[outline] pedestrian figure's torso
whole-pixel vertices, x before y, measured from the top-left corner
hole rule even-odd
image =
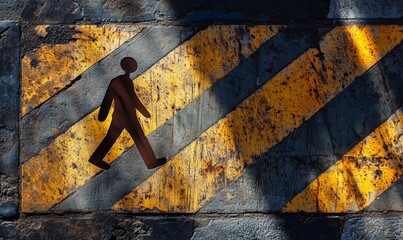
[[[134,91],[134,87],[131,79],[130,79],[123,75],[121,75],[112,80],[107,92],[113,99],[115,108],[113,114],[113,119],[117,120],[122,123],[126,123],[130,122],[133,123],[137,120],[137,116],[135,108],[138,98]]]

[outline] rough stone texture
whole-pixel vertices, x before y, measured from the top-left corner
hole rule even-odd
[[[89,214],[91,215],[79,216],[75,215],[59,217],[52,216],[44,217],[35,217],[21,218],[16,221],[0,221],[0,239],[142,239],[146,240],[157,239],[190,239],[193,233],[194,225],[194,221],[183,218],[143,218],[139,217],[133,218],[129,216],[117,216],[109,214]]]
[[[268,216],[266,217],[240,217],[216,219],[210,221],[207,226],[196,228],[192,240],[227,239],[340,239],[340,230],[342,226],[342,219],[336,217],[322,218],[301,218],[290,216],[279,217]]]
[[[17,14],[24,20],[45,23],[73,23],[80,20],[89,21],[142,21],[165,20],[180,20],[184,22],[216,19],[227,20],[254,20],[277,19],[304,19],[308,18],[325,19],[329,8],[329,1],[315,0],[308,3],[303,3],[297,0],[291,0],[284,2],[270,1],[251,1],[247,2],[241,1],[236,2],[227,0],[216,2],[218,1],[206,0],[202,1],[194,0],[189,1],[173,0],[165,0],[161,1],[153,0],[132,1],[124,0],[78,0],[74,1],[50,0],[32,0],[20,1],[16,3],[9,0],[3,5],[9,9],[13,9],[13,17]],[[298,7],[290,8],[289,5],[298,5]]]
[[[0,3],[0,21],[5,20],[16,20],[20,19],[20,15],[25,3],[28,0],[2,0]]]
[[[21,14],[22,19],[27,20],[44,23],[54,23],[58,22],[69,23],[73,23],[80,20],[95,21],[146,21],[155,20],[154,13],[156,11],[154,7],[155,1],[151,1],[145,0],[141,1],[113,0],[84,0],[70,1],[58,0],[54,1],[40,0],[30,0],[25,6]]]
[[[403,1],[387,0],[378,1],[374,0],[332,0],[330,4],[330,10],[327,18],[347,18],[351,19],[356,18],[360,19],[365,18],[401,18],[403,15]]]
[[[215,216],[185,217],[166,217],[117,215],[108,213],[79,214],[69,214],[62,216],[53,215],[29,217],[25,216],[13,221],[0,221],[0,239],[144,239],[148,240],[157,239],[175,239],[179,240],[186,239],[248,239],[402,239],[403,218],[394,217],[378,217],[380,216],[348,219],[348,216],[336,216],[282,215]]]
[[[19,70],[19,28],[17,24],[8,22],[2,23],[0,21],[0,90],[0,141],[0,147],[2,150],[0,154],[0,174],[7,174],[13,176],[17,176],[18,158],[18,142],[17,135],[18,108]]]
[[[296,0],[280,1],[234,1],[192,0],[188,1],[174,0],[143,0],[139,1],[121,0],[77,0],[73,1],[55,0],[5,0],[0,3],[0,20],[4,19],[21,20],[45,23],[73,23],[79,21],[144,21],[167,20],[177,20],[185,22],[212,20],[225,20],[272,21],[307,19],[346,18],[400,18],[403,13],[402,1],[384,0],[379,1],[347,0],[317,0],[306,2]]]
[[[403,239],[403,218],[354,218],[347,221],[347,222],[343,230],[343,234],[341,239],[345,240],[350,239],[354,239],[358,240],[363,239],[367,240],[374,239]]]
[[[206,0],[202,1],[196,0],[187,1],[175,0],[170,1],[164,1],[164,3],[160,5],[163,16],[167,16],[168,19],[179,18],[182,16],[184,21],[195,21],[216,19],[225,20],[277,20],[282,19],[286,20],[293,19],[305,19],[309,18],[314,19],[324,19],[329,8],[329,1],[322,1],[316,0],[308,2],[302,2],[297,0],[281,1],[283,2],[273,1],[236,1],[226,0],[222,1]]]
[[[20,36],[18,24],[9,22],[0,22],[0,111],[0,188],[0,217],[10,217],[17,214],[18,194],[18,115],[19,109],[18,105],[19,73],[19,42]]]
[[[17,208],[18,204],[18,178],[16,177],[12,177],[5,175],[0,175],[0,217],[4,217],[6,218],[11,217],[16,215],[18,210]]]

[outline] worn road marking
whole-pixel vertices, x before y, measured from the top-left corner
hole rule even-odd
[[[245,99],[257,90],[294,59],[318,42],[321,36],[331,29],[308,29],[287,28],[265,43],[253,54],[209,89],[148,136],[149,141],[153,147],[161,156],[165,156],[170,159],[192,142],[201,134],[231,111]],[[141,161],[136,148],[133,148],[121,155],[117,161],[113,162],[111,169],[96,176],[70,196],[57,205],[53,210],[62,211],[85,209],[97,210],[104,209],[109,209],[119,200],[153,173],[156,170],[147,170]]]
[[[153,117],[142,121],[144,132],[148,134],[164,123],[213,84],[224,76],[244,59],[248,57],[263,43],[275,35],[281,27],[277,26],[259,26],[248,28],[241,26],[213,26],[199,33],[169,54],[135,80],[136,90]],[[73,192],[98,173],[101,171],[87,162],[90,156],[104,136],[111,121],[111,116],[103,123],[99,123],[96,119],[98,109],[83,119],[57,138],[53,143],[41,151],[39,155],[32,157],[23,167],[23,176],[22,189],[23,195],[22,206],[24,211],[45,211]],[[107,156],[106,161],[111,162],[134,144],[126,131],[117,141]],[[40,166],[47,173],[45,179],[41,173],[35,170]],[[35,184],[31,183],[35,178]]]
[[[323,212],[328,213],[357,212],[365,208],[392,185],[396,181],[403,175],[403,114],[401,108],[396,113],[344,156],[343,158],[321,175],[306,188],[285,205],[283,212]]]

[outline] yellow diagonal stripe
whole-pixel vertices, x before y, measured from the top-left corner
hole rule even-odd
[[[403,175],[403,114],[402,110],[398,110],[395,114],[362,141],[349,152],[335,165],[322,174],[306,188],[292,199],[282,210],[286,212],[295,212],[299,211],[310,212],[324,212],[328,213],[355,212],[362,210],[370,204],[396,181]]]
[[[152,115],[151,119],[140,119],[146,134],[150,133],[197,97],[239,64],[242,59],[251,55],[258,47],[276,34],[283,27],[277,26],[256,26],[248,29],[242,26],[212,26],[201,32],[174,50],[135,80],[136,91]],[[96,119],[99,110],[96,110],[61,135],[38,155],[31,158],[22,168],[22,197],[21,204],[23,212],[46,211],[81,186],[99,172],[100,170],[87,162],[89,158],[104,136],[110,123],[110,115],[104,123],[99,123]],[[117,158],[125,149],[134,144],[128,134],[124,132],[106,157],[105,161],[110,162]],[[251,39],[241,43],[241,38]]]
[[[22,89],[21,110],[23,116],[32,109],[36,107],[51,97],[77,77],[88,68],[106,56],[129,39],[135,36],[143,27],[139,25],[131,26],[124,26],[106,25],[99,27],[92,25],[76,25],[67,27],[72,31],[78,31],[72,37],[71,43],[63,44],[56,44],[52,46],[45,45],[41,45],[35,52],[25,55],[22,60]],[[46,36],[48,26],[36,26],[37,35]]]
[[[114,210],[127,210],[131,211],[153,209],[170,212],[196,212],[202,207],[214,196],[216,192],[225,187],[228,182],[241,175],[244,168],[253,161],[253,157],[262,154],[278,143],[310,117],[370,67],[378,61],[402,40],[402,27],[394,26],[347,26],[336,28],[324,37],[320,43],[321,50],[311,49],[294,61],[233,111],[214,125],[143,183],[114,205]],[[355,44],[364,41],[368,44]]]

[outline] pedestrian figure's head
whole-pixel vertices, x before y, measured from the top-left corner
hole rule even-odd
[[[136,71],[138,66],[136,60],[130,57],[127,57],[123,58],[120,64],[123,70],[127,73],[132,73]]]

